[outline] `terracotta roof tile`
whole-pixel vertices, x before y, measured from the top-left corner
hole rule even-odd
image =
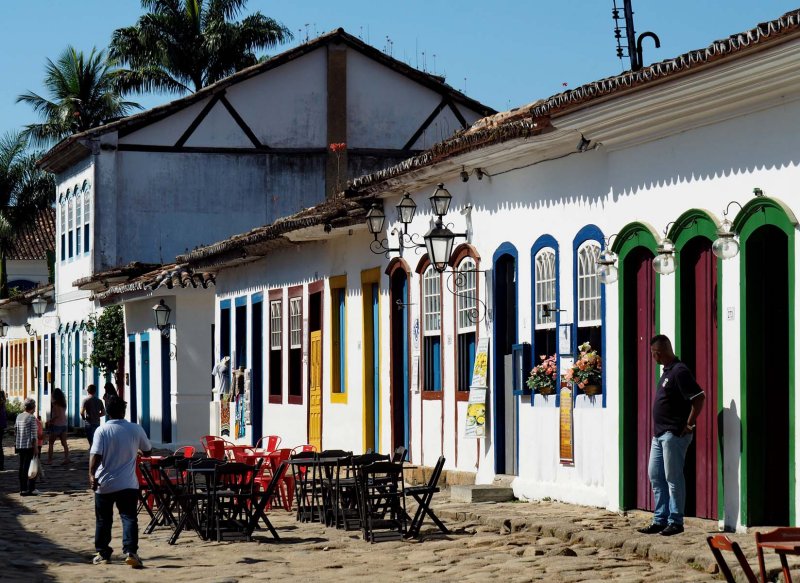
[[[54,252],[55,248],[56,227],[55,222],[55,208],[48,208],[40,211],[34,220],[21,231],[14,242],[9,252],[7,259],[12,260],[46,260],[48,251]]]
[[[94,294],[94,298],[101,301],[129,293],[153,291],[163,287],[169,289],[201,288],[206,289],[215,285],[216,281],[213,273],[193,270],[185,264],[168,264],[134,278],[127,282],[117,285],[113,285],[106,290]]]

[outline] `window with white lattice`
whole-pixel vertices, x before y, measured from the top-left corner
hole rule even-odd
[[[597,276],[597,261],[600,251],[600,244],[596,241],[587,241],[580,246],[577,253],[577,288],[578,308],[577,321],[579,327],[601,326],[601,285]]]
[[[290,298],[290,348],[292,349],[301,348],[302,342],[302,298],[298,297]]]
[[[469,391],[475,356],[477,333],[477,266],[475,260],[471,257],[466,257],[457,265],[456,286],[458,293],[456,302],[457,312],[457,389],[465,394]]]
[[[441,276],[432,266],[428,266],[423,274],[422,281],[423,314],[424,390],[429,391],[441,391],[442,385],[441,362]]]
[[[553,248],[543,248],[535,255],[535,306],[536,310],[535,319],[535,326],[536,330],[555,328],[557,300],[556,295],[556,254]]]
[[[280,300],[270,301],[270,350],[281,350],[282,344],[282,301]]]

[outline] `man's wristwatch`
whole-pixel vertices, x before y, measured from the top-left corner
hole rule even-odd
[[[696,424],[688,424],[688,422],[686,426],[690,431],[694,431],[696,427]]]

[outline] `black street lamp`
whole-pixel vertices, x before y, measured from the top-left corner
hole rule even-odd
[[[167,335],[165,333],[168,329],[170,316],[171,312],[171,308],[161,299],[158,304],[157,304],[152,308],[153,310],[157,328],[163,335]]]
[[[440,217],[442,217],[448,213],[452,197],[448,190],[445,188],[443,183],[439,183],[434,192],[429,198],[434,213]]]
[[[423,237],[430,261],[438,273],[443,273],[449,264],[450,258],[452,251],[454,240],[457,235],[444,225],[441,216],[437,218],[433,227]]]

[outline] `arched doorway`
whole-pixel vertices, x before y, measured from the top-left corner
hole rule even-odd
[[[654,502],[647,470],[653,433],[652,418],[652,401],[655,393],[656,367],[650,353],[650,340],[658,329],[659,278],[652,266],[657,244],[652,228],[636,222],[621,229],[612,249],[619,255],[620,383],[620,468],[620,507],[653,510]]]
[[[401,260],[394,260],[386,271],[390,278],[390,346],[391,392],[390,397],[392,450],[403,445],[410,452],[409,358],[408,266]]]
[[[492,389],[494,412],[494,430],[493,434],[495,457],[495,473],[500,474],[516,475],[518,468],[517,398],[513,394],[511,371],[512,346],[517,342],[517,262],[518,254],[516,248],[509,243],[503,243],[495,253],[493,259],[493,304],[494,382]]]
[[[685,515],[716,519],[720,516],[720,476],[719,419],[720,410],[719,390],[720,384],[719,357],[721,353],[720,324],[720,300],[721,264],[710,250],[716,235],[716,225],[705,211],[693,209],[683,214],[676,222],[669,236],[675,242],[678,258],[676,277],[676,332],[675,345],[676,353],[694,374],[705,395],[705,405],[698,419],[694,439],[687,453],[685,472],[687,490]]]
[[[792,428],[794,424],[794,366],[795,357],[794,322],[794,242],[795,224],[781,205],[773,199],[758,198],[745,205],[734,223],[734,229],[740,234],[741,320],[741,383],[743,452],[742,459],[742,521],[746,526],[795,524],[795,466]]]
[[[747,403],[745,439],[747,443],[747,504],[750,524],[788,525],[790,521],[789,510],[789,439],[789,353],[788,346],[789,334],[788,307],[787,237],[779,228],[768,225],[756,230],[745,243],[744,281],[747,297],[745,320],[748,332],[743,337],[747,353],[746,373],[743,377]]]

